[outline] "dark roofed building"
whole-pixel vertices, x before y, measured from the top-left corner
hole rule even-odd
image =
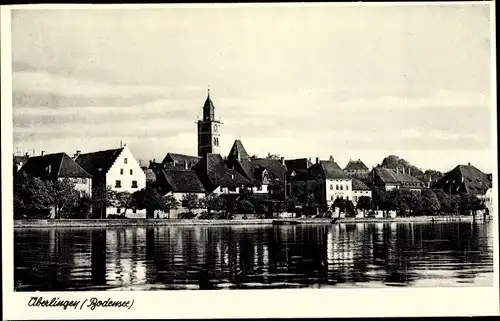
[[[163,170],[158,174],[156,184],[161,190],[165,192],[182,193],[205,193],[206,191],[202,183],[194,170],[172,169]]]
[[[91,175],[65,153],[56,153],[32,157],[30,157],[24,166],[20,169],[19,173],[24,173],[30,176],[39,178],[43,180],[47,180],[54,181],[62,179],[67,179],[75,185],[75,189],[81,193],[85,193],[90,196],[92,193],[91,185],[92,187]]]
[[[152,169],[143,169],[144,172],[146,177],[146,184],[149,185],[154,184],[156,180],[156,176],[157,176],[154,170]]]
[[[273,186],[280,185],[284,184],[286,176],[287,171],[286,167],[283,163],[283,160],[269,159],[251,159],[251,163],[254,173],[254,178],[262,182],[262,178],[261,174],[265,169],[269,175],[269,185]]]
[[[311,175],[317,179],[347,179],[349,178],[343,170],[339,166],[335,161],[321,161],[308,168]]]
[[[254,182],[254,178],[251,160],[241,141],[236,139],[231,149],[227,158],[227,164],[230,168],[234,168],[239,172],[247,179]]]
[[[167,154],[161,163],[165,169],[172,168],[179,168],[190,169],[194,167],[201,158],[197,156],[193,156],[175,153],[167,153]]]
[[[373,168],[368,177],[373,186],[382,187],[387,191],[395,189],[400,188],[406,189],[414,191],[421,191],[424,187],[424,183],[412,176],[398,169],[395,170],[393,169],[378,167]]]
[[[484,195],[488,189],[492,187],[492,182],[487,175],[472,165],[468,164],[469,165],[457,165],[454,169],[447,173],[439,180],[430,187],[434,189],[442,189],[447,193],[454,194],[469,193],[475,195]]]
[[[314,164],[308,159],[306,158],[301,158],[297,159],[285,160],[285,165],[287,170],[287,174],[289,179],[294,176],[300,173],[304,173],[308,171],[309,167],[310,167]]]
[[[357,205],[358,202],[360,197],[365,196],[371,198],[372,198],[372,192],[370,188],[364,183],[360,180],[353,177],[352,181],[353,201],[353,205]]]
[[[122,152],[124,148],[119,148],[117,149],[112,149],[90,153],[80,154],[76,159],[76,163],[77,163],[94,177],[101,177],[105,176],[108,171]]]
[[[241,186],[256,186],[247,179],[236,170],[228,168],[228,167],[220,154],[211,154],[209,153],[200,160],[196,165],[194,169],[205,188],[210,193],[220,187],[222,193],[229,191],[238,191]]]
[[[344,171],[347,175],[351,176],[360,177],[365,177],[369,172],[369,168],[359,159],[357,160],[350,160],[344,169]]]
[[[41,156],[30,157],[24,166],[20,169],[20,173],[25,173],[31,176],[43,179],[55,180],[59,178],[90,178],[93,176],[87,172],[65,153],[57,153],[53,154],[48,154]]]
[[[370,191],[371,189],[364,183],[361,180],[357,179],[353,179],[352,182],[352,188],[353,190],[366,191]]]

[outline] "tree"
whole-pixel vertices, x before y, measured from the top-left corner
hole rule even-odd
[[[93,212],[95,218],[102,218],[100,219],[106,218],[106,208],[114,206],[115,202],[116,195],[116,191],[112,190],[111,186],[109,185],[103,188],[96,188],[94,193],[92,197],[94,201],[93,207],[94,205],[94,214]]]
[[[124,217],[126,214],[127,210],[133,208],[135,204],[134,203],[134,198],[133,198],[131,193],[126,191],[121,191],[123,192],[111,192],[110,199],[112,206],[116,207],[117,208],[123,208],[124,210],[122,214]]]
[[[476,215],[478,210],[484,210],[486,207],[484,203],[484,202],[474,195],[469,195],[469,199],[470,209],[473,213],[475,215]]]
[[[372,195],[372,199],[373,205],[377,210],[381,210],[385,213],[386,211],[391,210],[395,207],[391,200],[389,196],[389,192],[388,192],[381,188],[378,187],[373,190]]]
[[[91,215],[92,204],[92,200],[90,196],[86,193],[79,198],[71,212],[66,214],[64,218],[83,219],[88,219]]]
[[[344,206],[346,214],[346,216],[348,216],[352,217],[356,216],[356,213],[354,204],[349,200],[344,200]]]
[[[223,210],[224,208],[224,201],[219,195],[215,194],[209,194],[202,200],[202,204],[207,208],[208,216],[211,217],[211,210],[216,211],[218,212]]]
[[[439,209],[440,213],[445,214],[443,213],[448,213],[452,212],[451,200],[448,194],[447,194],[443,191],[445,190],[439,189],[432,190],[436,196],[438,200],[440,205]]]
[[[48,212],[50,208],[51,196],[44,181],[38,178],[31,177],[24,173],[14,176],[13,196],[14,214],[14,218],[34,217],[39,214],[45,213],[48,217]]]
[[[172,195],[171,194],[163,196],[163,209],[161,209],[165,212],[167,212],[167,218],[170,219],[170,212],[171,210],[175,210],[181,205],[180,202]]]
[[[67,217],[71,211],[77,204],[80,195],[75,189],[75,185],[67,179],[63,179],[61,180],[57,180],[53,182],[49,181],[45,182],[47,187],[48,193],[51,195],[50,200],[50,205],[54,208],[55,214],[54,218],[57,219],[61,218],[61,215]]]
[[[134,202],[135,207],[138,209],[145,209],[147,214],[147,218],[154,218],[155,211],[159,210],[163,210],[165,207],[165,198],[161,196],[157,189],[153,187],[147,186],[147,187],[133,193],[132,195]]]
[[[193,193],[190,193],[183,195],[182,202],[182,206],[186,208],[190,214],[193,214],[193,210],[199,208],[200,206],[198,195]]]
[[[371,198],[367,196],[360,196],[358,200],[357,207],[359,209],[363,211],[363,216],[366,217],[366,211],[368,211],[372,209],[373,208],[373,204]]]
[[[337,197],[334,201],[331,207],[332,207],[332,211],[335,212],[335,209],[338,208],[339,210],[339,216],[340,218],[340,213],[345,212],[346,204],[344,199],[339,197]]]
[[[228,196],[224,198],[225,219],[226,218],[228,218],[230,214],[232,214],[236,212],[237,210],[237,200],[231,195],[226,195]]]
[[[434,215],[438,214],[440,210],[441,206],[441,205],[437,196],[434,192],[434,191],[430,189],[427,189],[422,192],[422,205],[423,211],[429,214]]]

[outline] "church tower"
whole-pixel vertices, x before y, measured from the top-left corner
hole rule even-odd
[[[213,153],[220,154],[220,150],[219,139],[220,135],[219,133],[221,122],[215,118],[215,108],[210,98],[210,91],[208,88],[208,94],[205,102],[203,108],[203,118],[200,120],[198,120],[198,157],[204,157],[208,153]]]

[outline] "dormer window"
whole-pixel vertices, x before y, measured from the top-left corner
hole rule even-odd
[[[128,163],[128,159],[126,158],[124,158],[124,163],[127,164]]]

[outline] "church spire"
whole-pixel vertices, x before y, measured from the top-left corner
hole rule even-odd
[[[213,121],[215,118],[215,108],[212,101],[211,102],[210,93],[210,88],[208,88],[207,91],[207,96],[206,100],[204,104],[203,111],[203,119],[206,121]]]

